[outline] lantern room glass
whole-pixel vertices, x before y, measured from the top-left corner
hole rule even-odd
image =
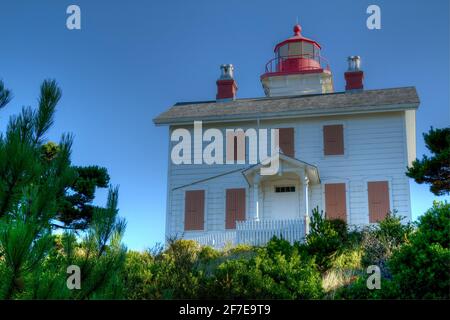
[[[314,56],[314,49],[313,44],[307,42],[303,42],[302,49],[302,56],[306,58],[313,58]]]
[[[320,56],[320,49],[315,44],[304,41],[300,41],[296,42],[291,42],[279,47],[277,51],[277,58],[283,57],[296,56],[303,56],[306,58],[314,59],[316,57]]]

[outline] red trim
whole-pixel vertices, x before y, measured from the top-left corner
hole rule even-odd
[[[315,45],[320,49],[321,49],[321,45],[315,41],[301,36],[295,36],[284,40],[284,41],[279,43],[275,46],[274,51],[275,53],[278,49],[278,48],[288,43],[295,42],[302,42],[302,41],[311,43]]]

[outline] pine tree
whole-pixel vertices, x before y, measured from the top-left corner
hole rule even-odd
[[[106,171],[96,167],[81,168],[72,166],[70,160],[73,138],[69,135],[63,135],[58,144],[46,142],[46,134],[52,125],[56,106],[61,96],[61,91],[55,81],[44,81],[41,87],[38,109],[34,111],[31,107],[23,108],[20,114],[10,119],[5,133],[0,135],[0,298],[8,299],[23,298],[77,298],[81,299],[111,297],[116,297],[120,292],[114,285],[118,272],[122,268],[126,250],[121,243],[126,223],[117,217],[118,189],[111,189],[106,208],[92,207],[84,239],[78,241],[78,234],[74,231],[68,231],[62,236],[56,236],[52,232],[55,220],[63,217],[63,209],[72,202],[67,200],[68,190],[84,179],[88,187],[81,191],[88,191],[88,198],[85,203],[93,199],[96,184],[106,185],[109,180]],[[82,289],[73,291],[66,287],[67,267],[72,264],[79,265],[82,275]],[[0,81],[0,107],[4,107],[11,99],[11,94]],[[85,179],[94,176],[101,170],[100,180],[89,184]]]
[[[433,155],[430,157],[423,155],[422,160],[416,159],[406,173],[408,177],[412,178],[419,184],[425,183],[430,184],[430,191],[436,195],[441,195],[450,194],[450,127],[440,129],[435,129],[431,128],[429,132],[423,134],[426,146]]]
[[[0,79],[0,109],[7,105],[8,104],[11,98],[11,96],[10,91],[5,88],[3,83]]]
[[[19,191],[39,174],[39,168],[51,167],[51,163],[56,161],[56,155],[61,147],[57,144],[45,141],[45,134],[52,125],[55,108],[61,96],[61,91],[57,86],[55,81],[45,81],[41,87],[38,111],[34,111],[30,108],[23,108],[22,113],[10,121],[5,138],[0,138],[0,159],[0,217],[2,217],[9,208],[15,204],[14,199]],[[66,180],[62,190],[58,195],[58,211],[52,227],[70,229],[83,229],[87,228],[92,218],[95,207],[92,203],[97,188],[107,188],[110,178],[106,169],[98,166],[90,166],[86,167],[72,166],[71,171],[71,179]],[[4,107],[11,99],[11,93],[0,80],[0,108]]]

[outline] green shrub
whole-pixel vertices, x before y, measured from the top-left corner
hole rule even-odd
[[[362,260],[361,261],[363,266],[375,265],[379,266],[383,277],[387,278],[391,277],[387,262],[392,255],[394,251],[398,249],[401,245],[407,241],[413,230],[413,229],[410,223],[404,224],[402,222],[403,218],[388,214],[386,218],[382,220],[379,224],[373,227],[367,227],[362,232],[362,237],[361,246],[363,250]]]
[[[344,244],[333,256],[330,261],[330,268],[323,273],[322,281],[322,285],[326,293],[326,299],[334,299],[335,291],[341,287],[345,286],[354,281],[356,278],[362,271],[361,259],[363,252],[359,243],[349,240],[349,244]]]
[[[348,236],[349,236],[347,223],[343,220],[339,219],[329,219],[331,220],[326,220],[330,227],[337,232],[338,237],[342,242],[343,245],[348,240]]]
[[[224,251],[224,256],[228,259],[250,258],[256,254],[256,248],[252,246],[245,244],[240,244],[234,247],[228,248]]]
[[[125,298],[134,300],[145,299],[151,299],[152,297],[148,289],[152,286],[153,276],[151,271],[154,260],[152,256],[149,252],[142,252],[129,251],[126,256],[125,265],[122,275],[125,291],[124,289]]]
[[[410,224],[403,224],[401,218],[390,215],[378,225],[361,231],[348,232],[345,222],[324,219],[316,209],[313,213],[310,233],[305,242],[292,245],[286,240],[274,238],[264,246],[258,247],[242,245],[219,251],[209,247],[200,247],[196,242],[184,240],[170,241],[167,248],[144,253],[128,252],[123,277],[125,297],[129,299],[316,299],[320,298],[345,299],[445,298],[449,298],[449,208],[449,204],[436,204],[421,219],[415,232]],[[367,279],[366,266],[376,264],[382,269],[380,290],[368,290],[366,283]]]
[[[334,299],[344,299],[348,300],[357,299],[398,299],[398,290],[393,282],[385,278],[381,278],[380,289],[368,289],[367,284],[367,280],[368,276],[366,274],[357,276],[355,280],[351,283],[340,288],[334,293]]]
[[[393,277],[393,281],[399,289],[400,294],[402,298],[423,299],[450,299],[450,251],[449,247],[450,237],[449,227],[450,221],[450,204],[435,202],[432,208],[427,211],[419,220],[418,229],[411,237],[410,242],[402,246],[398,251],[394,252],[389,264]]]
[[[369,290],[366,285],[367,275],[363,274],[357,277],[355,281],[348,285],[344,286],[336,291],[335,298],[346,299],[450,299],[450,251],[449,247],[450,237],[450,205],[446,203],[437,203],[421,217],[420,216],[417,230],[413,233],[411,225],[401,225],[400,219],[391,217],[380,223],[379,227],[366,232],[374,242],[363,241],[363,248],[364,252],[363,261],[365,265],[376,264],[383,270],[383,265],[389,271],[388,276],[382,274],[380,290]]]
[[[429,244],[434,243],[440,244],[444,248],[449,248],[450,242],[450,204],[446,202],[439,202],[435,201],[432,208],[427,211],[424,215],[419,218],[418,228],[415,240],[417,242],[425,243]]]
[[[314,299],[322,297],[321,278],[313,259],[300,255],[297,249],[284,240],[272,239],[267,246],[257,249],[257,255],[249,259],[241,259],[227,260],[220,264],[214,273],[213,277],[209,279],[206,291],[203,295],[208,298],[219,299]]]
[[[345,222],[341,220],[328,220],[323,217],[323,213],[321,214],[316,207],[312,212],[312,217],[310,227],[310,231],[306,238],[306,245],[301,249],[314,256],[320,271],[324,272],[331,267],[333,255],[335,255],[338,250],[343,247],[347,240],[347,226]]]
[[[298,252],[296,246],[291,245],[290,242],[284,239],[277,238],[275,235],[265,246],[265,249],[268,255],[272,257],[278,254],[280,254],[289,258],[295,253]]]
[[[153,286],[150,293],[153,299],[191,299],[197,296],[199,287],[199,279],[202,275],[198,268],[198,256],[201,248],[195,241],[189,240],[175,240],[169,242],[167,249],[159,255],[155,257],[155,262],[152,266],[153,280]]]
[[[220,257],[221,256],[220,252],[211,247],[207,246],[201,248],[198,254],[198,259],[204,263],[207,263],[216,259]]]

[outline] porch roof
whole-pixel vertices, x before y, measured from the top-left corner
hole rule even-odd
[[[290,156],[284,154],[280,152],[278,154],[280,162],[278,174],[282,174],[284,172],[297,172],[295,171],[303,172],[312,184],[320,184],[320,177],[318,168],[314,165]],[[260,170],[262,167],[266,167],[277,155],[268,158],[255,165],[243,170],[242,172],[247,182],[251,185],[255,176],[256,175],[264,177],[264,175],[261,175]],[[285,165],[288,164],[288,166]]]

